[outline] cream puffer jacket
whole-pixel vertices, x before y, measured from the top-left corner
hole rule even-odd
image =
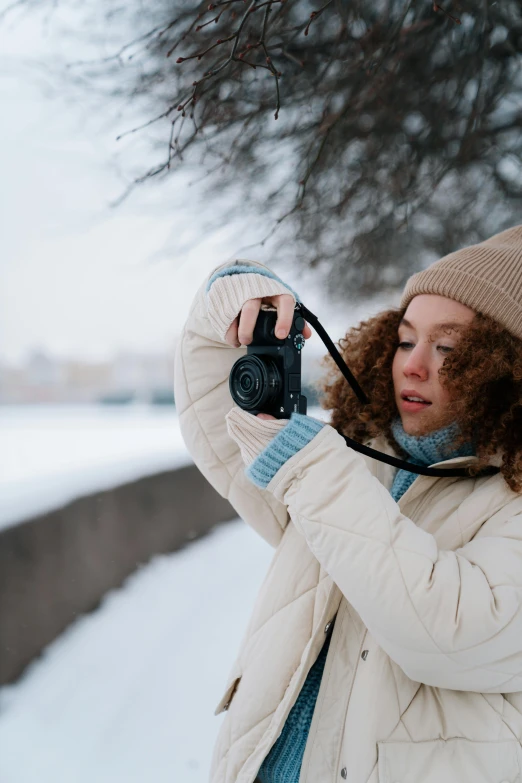
[[[206,282],[197,294],[175,354],[175,398],[183,435],[197,466],[222,496],[227,497],[240,516],[275,547],[275,553],[216,714],[228,709],[215,747],[211,783],[253,783],[260,765],[277,738],[335,618],[331,642],[301,770],[301,783],[522,783],[522,496],[511,491],[500,474],[471,479],[418,477],[397,504],[388,493],[395,469],[356,454],[333,428],[326,426],[281,468],[264,491],[247,480],[239,449],[227,433],[225,415],[234,406],[227,386],[230,367],[247,349],[229,347],[208,320]],[[474,459],[461,457],[440,465],[465,465]],[[383,441],[375,446],[392,453]]]

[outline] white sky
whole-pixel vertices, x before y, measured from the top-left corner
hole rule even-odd
[[[108,356],[118,349],[168,351],[184,319],[195,290],[211,269],[237,251],[239,234],[228,226],[193,247],[195,238],[202,240],[198,194],[179,177],[165,188],[141,187],[117,210],[107,205],[123,191],[125,181],[115,165],[116,134],[128,128],[128,120],[119,121],[91,116],[89,100],[69,86],[65,97],[59,95],[60,81],[48,76],[45,67],[57,38],[47,37],[41,20],[32,17],[0,24],[0,97],[3,118],[0,127],[0,204],[2,229],[0,233],[0,357],[17,362],[31,349],[39,346],[58,355],[92,358]]]
[[[266,230],[255,220],[248,224],[232,214],[218,234],[201,228],[216,208],[187,184],[193,175],[175,173],[163,187],[154,182],[140,187],[117,209],[108,205],[121,194],[129,178],[131,156],[146,149],[146,137],[116,143],[116,135],[134,126],[128,106],[99,101],[81,87],[65,83],[51,71],[54,56],[72,60],[85,57],[84,46],[72,35],[58,34],[62,5],[58,5],[47,26],[37,15],[9,18],[0,25],[0,100],[3,112],[0,127],[0,359],[19,363],[31,349],[42,348],[57,356],[91,359],[106,358],[121,350],[171,351],[195,292],[211,269],[236,254],[260,260],[278,272],[278,263],[265,247],[240,253],[243,247],[262,237]],[[380,308],[376,306],[332,310],[316,284],[284,269],[284,276],[337,339],[350,324]],[[325,353],[317,337],[313,337],[311,349]],[[8,2],[0,0],[0,11]]]

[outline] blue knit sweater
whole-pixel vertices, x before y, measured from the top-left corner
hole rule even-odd
[[[302,761],[331,638],[331,633],[327,638],[318,657],[310,670],[298,697],[283,727],[282,732],[262,764],[257,776],[260,783],[298,783]],[[265,487],[286,461],[311,441],[324,424],[312,418],[298,414],[292,414],[291,420],[277,435],[246,471],[250,479],[259,486]],[[405,434],[399,418],[392,425],[393,435],[396,441],[408,455],[408,460],[416,464],[427,466],[453,457],[472,455],[474,450],[469,443],[455,450],[452,445],[458,432],[457,425],[451,425],[426,436],[416,437]],[[397,502],[416,479],[416,474],[400,469],[395,476],[390,492]]]

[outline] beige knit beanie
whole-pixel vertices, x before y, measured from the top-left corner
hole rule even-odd
[[[522,224],[504,231],[478,244],[463,248],[442,258],[423,271],[412,276],[407,282],[401,301],[401,307],[406,307],[415,296],[421,294],[436,294],[456,300],[467,306],[492,318],[517,338],[522,339]]]

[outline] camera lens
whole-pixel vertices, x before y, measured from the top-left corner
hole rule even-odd
[[[277,397],[282,387],[282,377],[276,362],[268,356],[249,355],[240,358],[233,366],[229,378],[229,386],[231,395],[235,403],[240,407],[246,410],[259,410],[270,405]]]

